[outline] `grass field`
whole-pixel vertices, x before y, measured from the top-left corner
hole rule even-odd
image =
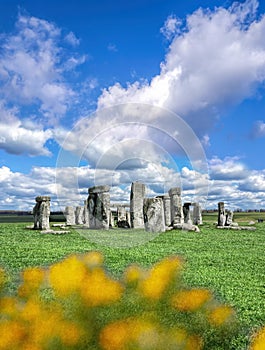
[[[46,266],[72,253],[80,253],[95,250],[101,250],[105,256],[106,266],[110,273],[116,276],[120,275],[127,265],[136,262],[144,266],[149,266],[164,257],[174,254],[181,255],[186,262],[183,275],[186,282],[189,286],[204,287],[211,289],[220,300],[228,303],[236,309],[241,326],[240,336],[235,339],[229,348],[242,350],[247,348],[249,334],[265,323],[265,262],[264,258],[265,244],[265,223],[256,224],[257,231],[247,231],[219,230],[215,229],[213,223],[217,219],[216,215],[209,214],[204,218],[205,224],[201,227],[201,234],[181,231],[172,231],[161,234],[143,245],[125,249],[107,246],[85,238],[76,231],[72,229],[70,234],[64,235],[48,235],[25,229],[25,223],[0,224],[0,265],[7,269],[12,281],[9,293],[13,292],[18,281],[20,271],[24,268],[30,266]],[[250,213],[245,215],[239,214],[238,219],[235,214],[235,220],[246,223],[251,220],[264,217],[264,213]],[[122,240],[128,240],[128,235],[135,233],[129,230],[110,230],[107,234]],[[94,231],[94,235],[98,234],[98,242],[103,233],[99,231]],[[137,233],[145,235],[144,231]]]

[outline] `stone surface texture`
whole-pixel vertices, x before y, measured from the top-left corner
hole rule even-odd
[[[36,202],[36,204],[33,209],[34,223],[34,229],[47,230],[51,229],[50,228],[49,220],[50,214],[50,197],[46,196],[39,196],[35,198]]]
[[[162,198],[147,198],[145,199],[144,200],[144,204],[143,208],[144,216],[145,230],[149,232],[165,232],[166,229],[165,224],[164,213],[163,202]]]
[[[181,199],[181,188],[179,187],[174,187],[176,188],[171,188],[169,191],[170,200],[171,210],[171,225],[173,226],[177,224],[181,224],[184,223],[184,217]]]
[[[66,206],[65,208],[64,215],[66,219],[66,225],[75,225],[75,210],[73,206]]]
[[[196,225],[201,225],[203,224],[202,215],[202,209],[199,203],[195,202],[197,203],[192,203],[193,209],[193,224]]]
[[[226,215],[225,210],[224,202],[219,202],[218,205],[218,224],[219,228],[221,225],[221,227],[225,226],[226,219]]]
[[[89,227],[96,229],[109,229],[109,225],[110,219],[109,221],[110,209],[110,197],[109,190],[110,190],[109,186],[96,186],[88,189],[89,194],[88,199],[89,222]]]
[[[83,225],[84,221],[84,208],[81,206],[77,206],[75,209],[75,221],[76,225]]]
[[[131,225],[132,228],[144,228],[145,226],[144,221],[143,208],[145,192],[145,185],[141,183],[137,182],[134,183],[133,182],[131,186],[130,203]]]

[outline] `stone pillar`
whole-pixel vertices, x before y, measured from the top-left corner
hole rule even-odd
[[[155,197],[157,198],[161,198],[163,202],[163,206],[164,212],[165,223],[166,227],[170,226],[171,224],[171,210],[170,199],[169,195],[165,194],[163,195]]]
[[[218,205],[218,226],[225,226],[226,216],[225,211],[224,202],[219,202]]]
[[[165,232],[165,222],[164,213],[163,202],[162,198],[145,198],[144,200],[144,204],[143,208],[144,216],[145,230],[149,232]]]
[[[193,224],[196,225],[201,225],[203,224],[202,217],[202,210],[200,205],[198,204],[200,203],[192,203],[193,209]]]
[[[184,219],[184,223],[192,224],[192,222],[190,213],[190,209],[191,203],[184,203],[183,208]]]
[[[143,209],[143,205],[145,193],[145,185],[141,183],[137,182],[133,183],[132,183],[131,187],[130,204],[131,223],[131,227],[134,228],[143,228],[145,227],[144,222]]]
[[[84,200],[83,218],[83,222],[85,226],[89,227],[89,217],[88,204],[88,200]]]
[[[83,223],[84,213],[84,208],[81,206],[77,206],[75,210],[75,221],[76,225],[83,225],[84,221]]]
[[[112,229],[115,225],[114,218],[112,211],[110,209],[109,214],[109,227],[112,227]]]
[[[64,215],[66,219],[66,225],[75,225],[75,211],[73,207],[71,206],[66,206],[65,210]]]
[[[46,230],[50,229],[49,221],[50,213],[50,197],[46,196],[39,196],[35,198],[36,202],[36,204],[33,209],[34,221],[34,229],[37,229]]]
[[[233,222],[233,211],[229,210],[227,210],[226,217],[225,227],[226,226],[230,226]]]
[[[182,224],[184,223],[184,218],[182,205],[181,200],[181,191],[180,187],[174,187],[176,188],[171,188],[169,191],[170,200],[171,210],[171,224],[172,226]]]
[[[109,224],[110,202],[110,197],[109,190],[110,190],[109,186],[96,186],[88,189],[89,194],[88,200],[89,220],[89,227],[97,229],[109,229]]]
[[[131,222],[131,218],[130,211],[127,211],[126,209],[126,220],[130,227]]]
[[[121,205],[117,207],[117,226],[121,228],[129,228],[130,226],[130,222],[127,221],[126,210],[127,209],[123,206]]]

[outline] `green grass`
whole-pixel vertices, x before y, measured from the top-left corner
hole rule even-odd
[[[37,231],[23,229],[26,225],[22,223],[6,224],[0,224],[0,265],[4,267],[9,271],[12,281],[10,293],[12,293],[18,281],[19,271],[28,266],[46,266],[72,253],[80,253],[99,249],[105,256],[106,268],[116,276],[120,276],[125,267],[132,263],[136,262],[144,266],[148,266],[168,255],[176,254],[182,256],[186,262],[183,276],[186,283],[190,286],[200,286],[210,288],[221,301],[225,301],[236,309],[241,326],[240,336],[235,340],[229,349],[236,349],[241,350],[247,348],[247,339],[252,330],[265,324],[265,306],[264,302],[265,288],[265,261],[264,257],[265,245],[265,223],[256,224],[257,231],[244,231],[222,230],[214,229],[213,220],[207,222],[201,229],[201,233],[178,231],[171,231],[159,235],[145,244],[125,249],[103,245],[111,234],[114,241],[128,243],[131,235],[135,234],[139,236],[146,235],[144,231],[119,230],[101,231],[96,231],[87,239],[72,229],[70,234],[58,236],[54,235],[41,234]],[[250,220],[245,216],[243,222]]]

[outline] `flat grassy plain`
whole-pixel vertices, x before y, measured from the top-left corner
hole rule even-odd
[[[70,254],[87,252],[93,250],[98,250],[104,253],[106,267],[112,275],[120,276],[128,264],[136,263],[147,267],[167,256],[174,255],[181,255],[185,262],[185,268],[183,272],[183,277],[187,285],[197,287],[206,287],[213,291],[218,299],[227,303],[235,308],[240,322],[240,334],[229,347],[223,350],[236,349],[240,350],[247,349],[249,335],[259,327],[265,324],[265,263],[264,255],[265,249],[265,222],[256,224],[256,231],[215,230],[214,222],[217,218],[216,213],[205,216],[203,225],[200,233],[187,232],[183,231],[171,231],[158,235],[144,244],[129,248],[116,248],[105,244],[107,235],[112,235],[114,240],[129,242],[130,235],[134,235],[134,231],[114,229],[107,232],[101,231],[93,231],[93,236],[86,238],[75,229],[71,229],[69,234],[63,235],[56,235],[42,234],[37,231],[25,229],[25,223],[0,223],[0,265],[7,270],[11,281],[9,293],[13,293],[19,281],[20,271],[26,267],[33,266],[47,266]],[[234,219],[242,223],[259,218],[264,218],[265,213],[251,213],[240,217]],[[137,235],[146,235],[146,232],[137,230]],[[97,237],[96,241],[93,237]]]

